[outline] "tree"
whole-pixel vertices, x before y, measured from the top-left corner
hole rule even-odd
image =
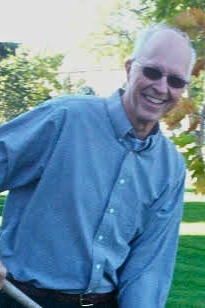
[[[80,87],[77,93],[79,95],[96,95],[96,94],[92,87],[88,86],[85,85],[85,86]]]
[[[58,54],[53,56],[43,55],[32,55],[30,51],[22,49],[18,49],[15,55],[11,55],[1,61],[0,62],[0,118],[1,122],[12,119],[20,114],[29,110],[42,101],[52,96],[53,93],[61,88],[61,86],[57,79],[58,73],[58,69],[62,62],[63,58],[63,54]]]
[[[95,90],[89,85],[88,85],[86,80],[84,79],[80,79],[75,82],[71,81],[70,75],[68,74],[64,79],[62,83],[62,88],[61,93],[67,95],[67,94],[76,95],[96,95]]]
[[[186,32],[187,32],[197,52],[198,58],[192,74],[192,81],[186,98],[183,98],[181,104],[178,105],[165,120],[168,125],[169,129],[173,130],[173,140],[182,150],[187,163],[187,166],[191,173],[192,178],[195,182],[195,187],[197,192],[205,194],[205,58],[204,53],[205,31],[205,13],[203,12],[204,6],[203,1],[196,1],[188,0],[179,2],[174,0],[168,1],[157,0],[155,11],[153,14],[158,21],[165,20],[169,23],[174,25]],[[182,130],[184,118],[188,121],[189,125],[186,129]],[[180,134],[176,135],[175,133],[176,129],[181,129]]]
[[[86,83],[88,82],[84,79],[79,79],[74,86],[75,90],[75,93],[78,95],[95,95],[95,92],[93,88]]]
[[[11,42],[0,42],[0,61],[5,58],[9,56],[10,55],[15,55],[16,51],[16,50],[19,46],[20,45],[19,43]]]
[[[112,65],[122,66],[127,56],[131,54],[133,47],[133,42],[136,36],[136,32],[141,30],[146,22],[152,18],[151,12],[152,12],[154,8],[151,0],[144,5],[143,1],[136,1],[134,5],[132,1],[128,0],[115,0],[114,4],[110,11],[106,11],[106,17],[100,26],[96,29],[90,35],[86,40],[84,46],[88,46],[89,49],[95,57],[99,60],[103,57],[112,57]]]

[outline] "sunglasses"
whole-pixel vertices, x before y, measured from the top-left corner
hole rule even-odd
[[[165,74],[158,68],[150,66],[144,66],[139,63],[135,60],[136,63],[140,66],[141,66],[143,75],[147,78],[154,81],[154,80],[158,80],[162,78]],[[178,89],[184,88],[188,83],[189,82],[176,75],[170,75],[172,74],[168,75],[167,76],[167,82],[170,87]]]

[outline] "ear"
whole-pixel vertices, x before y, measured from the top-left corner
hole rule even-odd
[[[127,81],[129,81],[129,78],[132,64],[132,60],[130,59],[128,59],[125,63],[125,68],[127,77]]]

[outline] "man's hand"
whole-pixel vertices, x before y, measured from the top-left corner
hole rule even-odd
[[[7,272],[5,267],[4,266],[0,260],[0,289],[3,287],[5,278],[6,276],[6,272]]]

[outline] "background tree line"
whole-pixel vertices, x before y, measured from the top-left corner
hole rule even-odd
[[[81,79],[74,84],[71,81],[69,75],[65,78],[63,82],[59,82],[59,68],[63,62],[64,56],[63,54],[56,54],[52,56],[44,54],[34,54],[29,50],[14,42],[0,42],[0,123],[7,121],[31,109],[41,102],[54,96],[61,94],[72,94],[76,93],[81,94],[94,94],[94,90],[86,84],[86,81]]]

